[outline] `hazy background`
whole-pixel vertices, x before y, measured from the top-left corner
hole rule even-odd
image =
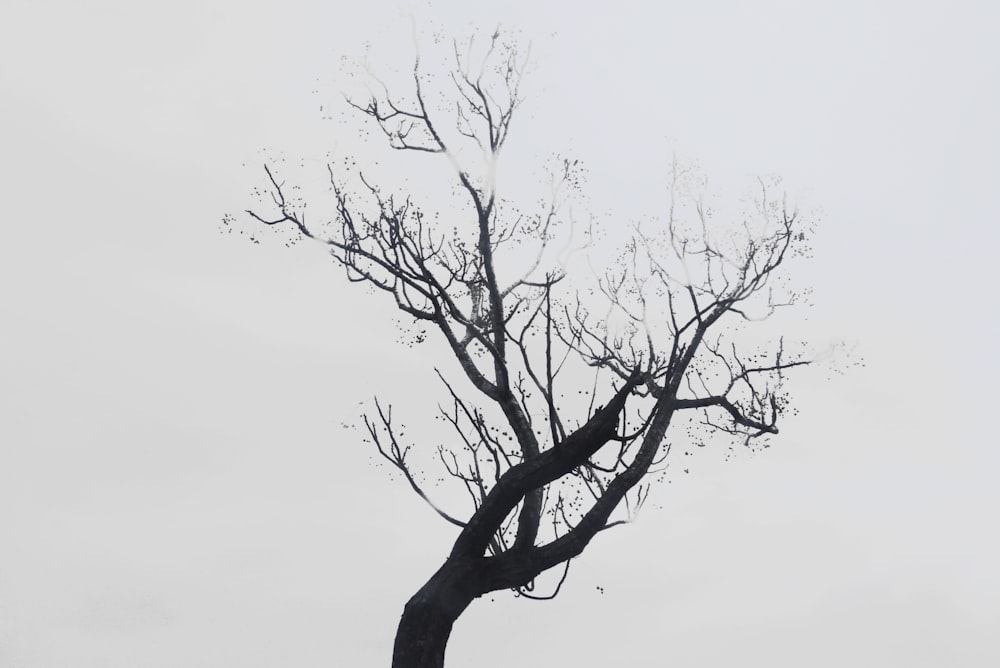
[[[321,120],[336,105],[339,56],[372,52],[407,65],[414,54],[400,7],[460,35],[503,22],[534,41],[537,64],[510,141],[518,156],[505,170],[535,169],[550,149],[569,150],[590,167],[591,201],[615,225],[660,206],[670,149],[699,160],[715,184],[740,183],[759,173],[781,173],[802,205],[823,210],[815,260],[798,275],[816,290],[807,330],[815,341],[852,340],[868,364],[842,377],[808,371],[796,386],[800,417],[787,421],[775,448],[721,464],[719,453],[702,452],[692,472],[660,490],[637,524],[602,535],[573,568],[564,594],[552,603],[519,602],[504,594],[475,603],[457,623],[448,655],[452,666],[668,666],[1000,666],[997,492],[995,246],[1000,239],[997,10],[989,2],[777,2],[560,3],[230,2],[4,2],[0,13],[0,664],[6,668],[387,666],[401,605],[441,562],[455,533],[374,462],[347,423],[377,391],[416,411],[433,410],[431,360],[408,358],[386,304],[347,284],[319,248],[219,234],[220,217],[249,205],[266,147],[319,169],[328,150],[349,150],[355,126]]]

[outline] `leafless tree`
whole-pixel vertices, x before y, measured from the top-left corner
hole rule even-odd
[[[572,272],[557,227],[578,229],[585,240],[589,225],[568,224],[561,193],[577,180],[579,164],[562,159],[553,174],[551,199],[532,214],[517,214],[497,191],[496,169],[521,101],[520,86],[528,55],[497,34],[455,45],[448,89],[450,112],[441,112],[439,91],[431,104],[419,58],[413,67],[412,89],[400,97],[374,77],[371,97],[349,101],[400,152],[427,153],[427,160],[449,160],[465,208],[447,213],[453,225],[426,213],[413,195],[393,195],[361,173],[349,178],[358,185],[352,189],[330,168],[334,207],[327,220],[310,220],[273,169],[265,166],[272,211],[247,211],[259,224],[288,227],[296,235],[322,243],[350,279],[386,294],[409,320],[439,333],[459,365],[437,373],[444,402],[439,407],[446,445],[437,447],[437,464],[469,497],[464,511],[433,497],[419,466],[412,464],[411,446],[394,422],[391,407],[378,399],[364,421],[373,448],[400,472],[414,492],[459,533],[445,561],[405,605],[395,638],[394,668],[441,667],[452,624],[475,598],[502,589],[530,598],[552,598],[564,581],[572,559],[581,554],[599,532],[629,520],[643,503],[677,440],[688,442],[719,432],[744,444],[778,432],[778,420],[790,407],[784,384],[787,370],[809,363],[780,338],[750,352],[736,334],[799,296],[782,286],[779,269],[806,245],[806,227],[762,181],[752,211],[735,225],[720,224],[690,185],[690,175],[676,165],[665,182],[663,219],[652,223],[611,222],[631,231],[617,263],[608,270]],[[554,568],[553,587],[543,594],[535,588],[536,577]],[[578,286],[589,279],[596,287],[588,296]]]

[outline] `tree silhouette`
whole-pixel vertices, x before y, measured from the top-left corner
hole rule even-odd
[[[561,159],[552,174],[551,197],[532,214],[521,213],[498,192],[496,174],[521,97],[519,90],[528,56],[496,32],[485,40],[454,43],[447,114],[428,102],[427,80],[416,58],[409,94],[400,98],[373,76],[375,93],[362,102],[348,100],[399,152],[428,153],[427,160],[449,160],[463,203],[442,217],[358,174],[353,190],[329,168],[335,206],[328,220],[307,222],[303,203],[293,198],[270,166],[265,166],[272,211],[247,211],[259,224],[290,227],[294,234],[323,244],[349,278],[386,294],[410,321],[440,334],[458,365],[437,373],[446,401],[438,408],[448,444],[437,446],[437,464],[467,495],[471,506],[461,512],[433,497],[389,406],[378,400],[364,421],[373,448],[399,471],[416,494],[459,532],[445,561],[405,605],[395,638],[394,668],[441,667],[452,624],[473,600],[489,592],[508,589],[528,598],[552,598],[563,584],[572,559],[581,554],[599,532],[629,520],[646,499],[677,439],[702,445],[707,436],[719,432],[744,444],[778,432],[778,419],[790,409],[784,385],[786,370],[809,363],[780,338],[761,349],[739,344],[739,331],[800,297],[782,284],[779,270],[789,258],[806,250],[806,226],[762,180],[751,214],[731,225],[719,224],[692,185],[697,176],[675,164],[667,183],[663,220],[630,225],[630,236],[612,268],[597,273],[569,257],[592,241],[595,223],[581,225],[565,212],[564,195],[578,183],[580,163]],[[535,590],[536,577],[557,566],[558,582],[548,595]],[[589,280],[595,285],[589,294],[579,287]]]

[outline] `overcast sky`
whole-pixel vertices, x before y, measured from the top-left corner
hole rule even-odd
[[[533,42],[536,64],[502,170],[531,174],[552,150],[569,152],[590,167],[590,201],[613,226],[661,210],[670,151],[697,161],[720,188],[779,172],[803,209],[822,212],[813,261],[796,276],[816,291],[807,323],[794,325],[819,344],[848,340],[867,364],[843,375],[806,371],[795,387],[799,412],[768,451],[723,462],[720,452],[700,452],[691,472],[659,490],[637,523],[602,534],[574,567],[564,593],[551,604],[515,600],[505,593],[474,603],[456,625],[449,651],[451,666],[769,666],[1000,666],[1000,538],[997,531],[996,340],[995,256],[1000,218],[1000,49],[995,45],[999,13],[990,2],[541,2],[399,4],[387,1],[4,2],[0,17],[0,204],[0,659],[4,668],[79,668],[388,666],[396,623],[405,601],[440,564],[455,533],[376,463],[349,424],[377,391],[417,414],[434,408],[432,363],[397,344],[393,312],[344,280],[319,248],[220,234],[218,220],[251,204],[265,150],[322,172],[324,156],[350,152],[359,125],[335,121],[342,57],[364,54],[407,67],[413,56],[405,12],[458,36],[502,22]]]

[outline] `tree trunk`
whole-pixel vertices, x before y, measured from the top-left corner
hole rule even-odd
[[[445,649],[454,622],[476,596],[472,592],[473,570],[470,565],[447,561],[406,604],[398,627],[394,645],[392,668],[443,668]]]

